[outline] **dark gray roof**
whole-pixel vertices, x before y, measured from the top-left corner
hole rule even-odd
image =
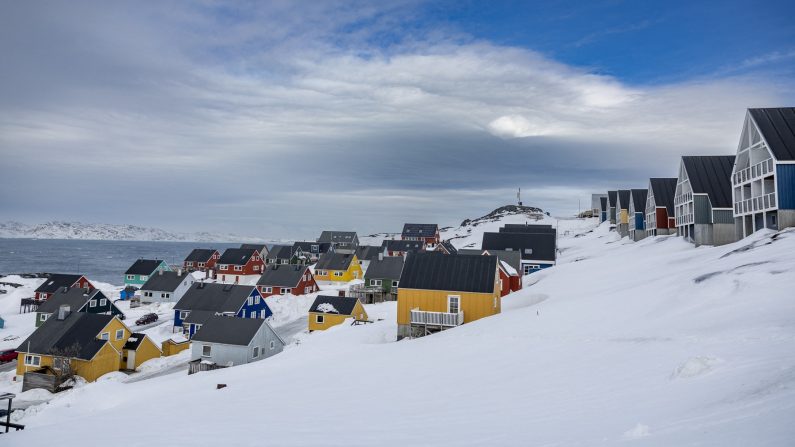
[[[155,259],[154,260],[146,259],[139,259],[132,264],[125,273],[129,275],[151,275],[163,261]]]
[[[403,268],[404,262],[403,257],[386,257],[381,260],[377,259],[371,261],[365,275],[365,279],[386,279],[399,280]]]
[[[235,285],[212,283],[204,283],[198,282],[193,284],[190,288],[177,303],[173,308],[181,310],[202,310],[218,312],[237,312],[242,306],[254,288],[254,286],[244,285]]]
[[[128,339],[122,349],[129,350],[137,350],[145,338],[145,334],[141,333],[132,333]]]
[[[359,300],[354,297],[346,297],[334,296],[320,295],[315,300],[309,310],[309,312],[326,313],[334,313],[332,312],[325,312],[317,308],[323,304],[329,304],[337,310],[336,314],[343,315],[351,315],[356,304]]]
[[[616,207],[618,209],[627,209],[627,211],[629,207],[630,195],[630,190],[618,190],[618,199]]]
[[[776,159],[780,161],[790,161],[795,160],[795,107],[784,107],[782,108],[763,108],[749,109],[749,112]]]
[[[533,233],[552,234],[556,234],[557,232],[556,228],[552,228],[551,226],[543,225],[506,225],[500,228],[497,232],[504,233]]]
[[[521,270],[521,256],[520,252],[516,251],[512,251],[500,250],[493,249],[491,250],[482,250],[493,256],[497,256],[499,260],[504,261],[518,272],[522,271]]]
[[[648,189],[631,189],[631,200],[635,213],[639,212],[645,214],[645,206],[648,193]]]
[[[650,178],[650,186],[653,197],[654,195],[655,206],[660,207],[666,207],[669,218],[674,216],[674,197],[678,178]]]
[[[263,325],[267,324],[264,319],[250,318],[237,318],[225,316],[213,316],[206,320],[201,327],[192,338],[192,342],[206,342],[233,345],[247,346],[251,341]]]
[[[189,255],[183,261],[190,262],[208,262],[212,256],[217,250],[213,249],[193,249]]]
[[[42,285],[37,288],[34,292],[41,293],[52,293],[64,287],[70,287],[83,276],[79,274],[51,274]]]
[[[203,324],[209,319],[217,314],[217,311],[201,310],[191,310],[188,316],[183,321],[183,323],[194,324]]]
[[[529,259],[554,262],[556,258],[556,235],[545,233],[497,233],[487,232],[483,234],[482,249],[487,250],[508,250],[520,252],[521,259]],[[531,249],[533,253],[527,253],[524,249]]]
[[[291,259],[294,252],[292,246],[282,245],[274,245],[271,249],[266,258],[269,259]]]
[[[422,241],[400,240],[384,240],[382,243],[382,247],[386,247],[387,251],[413,252],[420,251],[424,250],[426,244]]]
[[[224,252],[219,259],[218,264],[231,265],[245,265],[252,256],[253,256],[256,249],[246,248],[227,248]]]
[[[512,224],[508,223],[503,226],[503,228],[512,230],[514,229],[518,230],[539,229],[549,229],[553,228],[551,224],[530,224],[526,223],[522,224]]]
[[[438,230],[438,224],[427,224],[405,223],[402,232],[402,237],[434,237]]]
[[[617,191],[608,191],[608,207],[613,209],[616,205],[617,197]]]
[[[180,275],[174,271],[162,271],[152,274],[147,281],[141,286],[140,290],[153,291],[174,292],[183,281],[191,281],[192,279],[190,273],[185,271]]]
[[[356,251],[357,258],[360,260],[368,260],[370,261],[377,260],[379,255],[380,254],[384,253],[384,246],[359,246]]]
[[[77,312],[91,299],[95,297],[98,299],[107,298],[104,294],[97,289],[89,293],[85,293],[85,289],[79,288],[71,288],[64,292],[63,289],[54,293],[51,297],[37,308],[36,312],[45,313],[57,313],[61,305],[67,305],[72,312]]]
[[[60,320],[56,317],[49,318],[18,347],[16,351],[46,355],[59,354],[67,355],[73,358],[91,360],[107,341],[97,339],[100,333],[115,317],[109,315],[95,314],[80,312],[71,312],[64,320]]]
[[[328,252],[320,256],[315,266],[316,269],[329,270],[347,270],[352,260],[355,255],[348,253],[336,253]]]
[[[607,206],[607,197],[600,197],[600,211],[606,211],[608,207]]]
[[[257,283],[257,285],[283,287],[295,287],[300,281],[308,267],[303,265],[286,264],[269,266],[263,273]]]
[[[709,196],[712,207],[717,208],[732,208],[732,196],[731,175],[736,156],[683,156],[682,161],[685,167],[693,193],[704,193]]]
[[[299,247],[305,253],[321,254],[327,252],[332,245],[328,242],[304,241],[294,242],[292,249],[293,254]],[[313,245],[317,247],[317,250],[312,250]]]
[[[497,256],[469,255],[458,255],[452,256],[431,252],[426,253],[410,253],[406,259],[400,281],[400,288],[413,289],[483,293],[492,293],[495,288],[495,277],[497,270]]]
[[[357,237],[357,233],[352,231],[323,231],[318,239],[318,242],[348,243],[352,243]]]
[[[242,244],[241,244],[240,248],[243,249],[256,249],[260,255],[264,257],[264,256],[268,254],[268,248],[266,244],[260,244],[262,243],[257,244],[246,243]]]
[[[441,247],[449,254],[453,255],[458,253],[458,250],[451,242],[447,241],[443,241],[438,245]]]

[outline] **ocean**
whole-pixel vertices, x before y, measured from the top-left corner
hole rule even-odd
[[[181,264],[184,258],[195,248],[213,248],[222,252],[226,248],[237,247],[241,244],[229,243],[142,241],[61,240],[47,239],[0,239],[0,274],[5,275],[11,274],[47,272],[52,273],[79,273],[85,275],[90,279],[122,286],[124,273],[134,261],[140,258],[153,258],[162,259],[171,264]]]

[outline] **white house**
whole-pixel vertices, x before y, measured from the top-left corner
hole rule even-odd
[[[209,318],[193,336],[191,346],[191,362],[198,362],[214,364],[221,367],[234,366],[259,361],[279,353],[283,350],[285,343],[273,329],[266,320],[255,318],[239,318],[217,315]]]
[[[177,271],[167,271],[159,270],[155,273],[142,285],[139,293],[142,303],[150,303],[157,302],[174,303],[178,302],[195,281],[194,275],[181,269]]]

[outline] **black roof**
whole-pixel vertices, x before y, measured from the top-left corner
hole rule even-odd
[[[438,230],[438,224],[428,224],[406,223],[403,228],[402,233],[402,237],[434,237]]]
[[[241,285],[233,285],[214,283],[204,283],[198,282],[193,284],[190,288],[177,303],[173,308],[181,310],[199,310],[219,312],[237,312],[243,305],[251,293],[255,286]]]
[[[557,232],[556,228],[552,228],[551,226],[522,225],[512,226],[506,225],[498,230],[499,233],[537,233],[552,234],[556,234]]]
[[[372,261],[378,259],[379,255],[384,253],[384,246],[370,246],[360,245],[356,251],[356,255],[359,260],[367,260]]]
[[[315,265],[315,269],[328,270],[347,270],[355,255],[350,253],[342,253],[328,252],[321,255]]]
[[[449,254],[454,255],[458,253],[458,250],[451,242],[447,241],[443,241],[438,245],[442,248]]]
[[[141,286],[140,290],[170,292],[174,292],[183,281],[192,281],[193,279],[190,273],[184,270],[181,275],[174,271],[162,271],[162,270],[150,276],[146,282]]]
[[[268,259],[288,259],[292,258],[294,251],[292,246],[284,245],[274,245],[271,249],[266,257]]]
[[[263,273],[257,283],[257,285],[283,287],[295,287],[300,281],[308,267],[303,265],[287,264],[269,266]]]
[[[372,260],[365,274],[365,279],[388,279],[399,280],[400,278],[404,263],[403,257],[384,257],[386,258]]]
[[[111,315],[94,314],[82,312],[71,312],[62,321],[55,317],[49,318],[18,347],[16,351],[44,355],[63,354],[80,359],[89,360],[109,341],[97,339],[100,333],[115,317]]]
[[[795,160],[795,107],[784,107],[782,108],[763,108],[749,109],[749,112],[776,159],[780,161],[788,161]]]
[[[193,249],[189,255],[183,261],[190,262],[208,262],[212,256],[217,250],[213,249]]]
[[[318,242],[348,243],[352,243],[357,237],[357,233],[353,231],[322,231],[321,235],[318,239]]]
[[[382,243],[382,247],[386,247],[388,251],[415,252],[424,250],[425,246],[424,241],[400,240],[384,240]]]
[[[191,341],[198,342],[205,342],[244,346],[248,345],[262,326],[267,324],[264,319],[252,318],[237,318],[226,316],[212,316],[205,321],[193,337]]]
[[[655,205],[658,207],[666,207],[669,218],[674,216],[674,197],[678,178],[650,178],[650,186],[652,194],[654,197]]]
[[[521,259],[529,259],[554,262],[556,258],[556,235],[549,233],[499,233],[487,232],[483,234],[482,249],[487,250],[506,250],[519,251],[521,254]],[[526,249],[533,250],[527,254]]]
[[[608,191],[608,207],[613,209],[616,205],[617,193],[617,191],[613,190],[615,191]]]
[[[341,315],[351,315],[356,304],[359,300],[354,297],[346,297],[334,296],[320,295],[315,300],[309,310],[309,312],[326,313],[333,313]],[[327,309],[318,308],[324,304],[329,304],[338,312],[332,312]]]
[[[64,287],[70,287],[78,281],[83,275],[77,274],[52,274],[34,291],[38,293],[53,293]]]
[[[630,195],[630,190],[618,190],[618,199],[616,207],[618,209],[627,209],[627,211],[629,207]]]
[[[305,241],[294,242],[292,249],[293,254],[299,247],[303,252],[311,253],[320,254],[327,252],[331,246],[331,243],[327,242]],[[313,246],[317,246],[318,249],[315,251],[311,250]]]
[[[526,223],[522,224],[514,224],[508,223],[503,226],[503,228],[514,230],[513,229],[519,230],[534,229],[549,229],[553,228],[551,224],[530,224]]]
[[[217,264],[232,265],[245,265],[252,256],[253,256],[256,249],[248,248],[229,248],[224,251],[219,260]]]
[[[122,349],[129,350],[137,350],[143,341],[145,339],[146,335],[142,333],[132,333],[125,343]]]
[[[682,161],[685,167],[693,193],[703,193],[708,194],[713,208],[732,208],[732,194],[731,175],[736,156],[730,156],[683,156]]]
[[[607,197],[600,197],[600,210],[602,211],[606,211],[607,209]]]
[[[106,297],[102,292],[97,289],[87,293],[84,288],[72,288],[70,289],[62,289],[54,293],[49,299],[44,302],[37,308],[36,312],[45,313],[57,313],[61,305],[65,305],[69,306],[71,312],[78,312],[90,299],[94,298],[101,299]]]
[[[124,274],[131,275],[151,275],[160,265],[164,260],[152,259],[154,260],[146,259],[139,259],[132,264],[132,265]]]
[[[450,256],[432,252],[426,253],[410,253],[406,259],[399,284],[400,288],[482,293],[492,293],[496,287],[495,283],[498,260],[496,256],[470,255],[460,255]]]
[[[633,208],[635,212],[645,213],[645,206],[648,193],[648,189],[631,189],[631,199]]]
[[[256,249],[261,256],[265,256],[268,252],[268,248],[266,244],[258,243],[259,244],[245,243],[241,244],[240,248],[243,249]]]

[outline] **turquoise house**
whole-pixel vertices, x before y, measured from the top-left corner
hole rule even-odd
[[[139,288],[154,274],[159,270],[168,271],[172,271],[165,261],[161,260],[156,260],[139,259],[125,272],[124,285]]]

